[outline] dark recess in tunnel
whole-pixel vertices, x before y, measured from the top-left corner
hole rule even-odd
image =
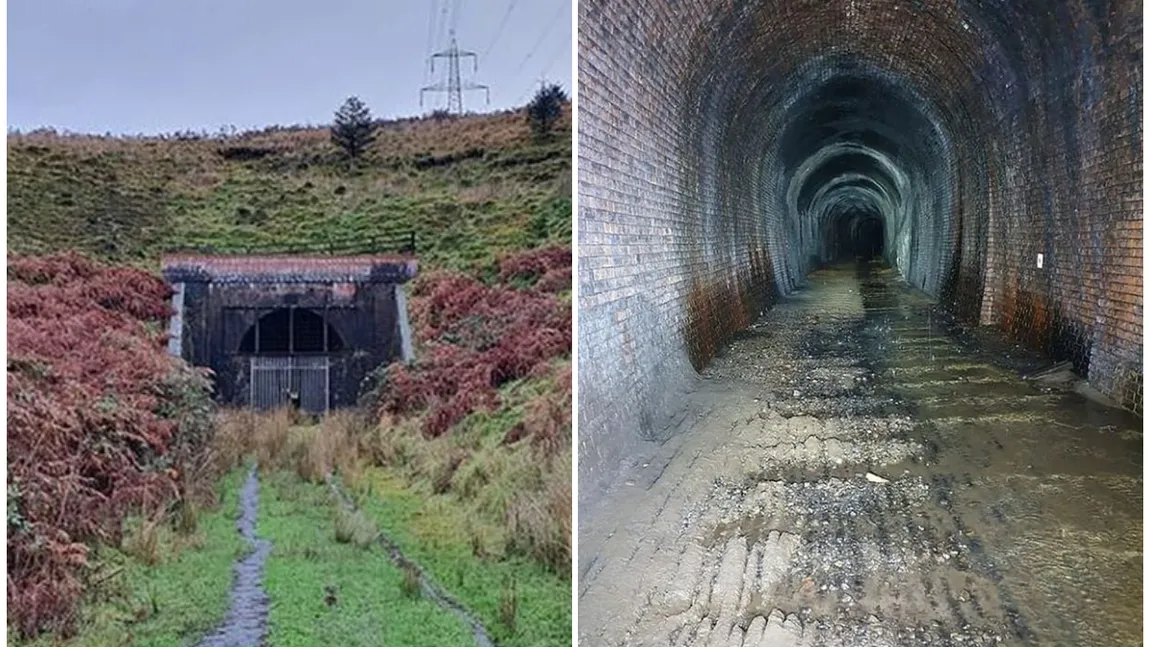
[[[800,97],[782,117],[782,135],[776,150],[778,161],[767,159],[762,163],[778,176],[775,184],[787,189],[775,194],[775,212],[799,232],[799,254],[792,258],[784,254],[796,241],[777,247],[791,267],[792,285],[783,286],[787,291],[815,267],[799,259],[815,258],[824,263],[860,256],[882,256],[920,288],[937,295],[952,280],[947,267],[954,250],[951,204],[955,179],[947,133],[926,101],[883,70],[868,66],[853,57],[843,56],[824,63],[836,72],[827,79],[813,81],[797,90]]]
[[[320,315],[308,309],[302,308],[279,308],[263,316],[245,333],[238,350],[244,354],[289,354],[337,352],[343,350],[343,341],[333,327]]]
[[[856,259],[867,260],[882,257],[884,243],[884,230],[881,216],[873,211],[849,208],[835,214],[832,220],[834,230],[826,233],[834,249],[831,260],[840,261]]]

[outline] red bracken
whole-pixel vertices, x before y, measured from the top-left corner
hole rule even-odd
[[[86,562],[88,541],[116,541],[127,512],[156,505],[173,495],[175,485],[170,475],[153,463],[167,451],[176,425],[158,413],[164,399],[163,382],[186,367],[163,351],[162,323],[168,315],[170,288],[159,278],[137,270],[102,266],[75,254],[13,258],[8,263],[8,607],[10,620],[27,637],[48,629],[68,634],[75,626],[75,606],[81,592],[80,572]]]
[[[397,366],[388,372],[388,382],[381,405],[385,412],[401,415],[427,411],[422,432],[429,437],[440,436],[477,408],[493,408],[499,404],[498,386],[529,375],[545,373],[553,360],[571,355],[571,306],[554,293],[569,290],[571,249],[533,250],[500,262],[500,284],[490,286],[468,276],[443,273],[423,276],[413,293],[412,316],[424,353],[412,366]],[[552,280],[548,286],[541,286],[541,279],[565,272],[568,278],[566,289],[556,289],[563,282]],[[517,288],[511,283],[527,283]]]

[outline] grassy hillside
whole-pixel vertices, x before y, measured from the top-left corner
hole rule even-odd
[[[305,245],[350,249],[411,231],[416,233],[417,253],[425,269],[470,270],[504,253],[547,244],[569,244],[571,228],[571,139],[569,104],[551,139],[534,141],[522,111],[454,118],[382,122],[375,144],[357,168],[351,170],[329,140],[327,128],[279,128],[227,137],[111,138],[38,132],[8,137],[8,252],[35,254],[74,249],[115,262],[151,265],[163,250],[175,247],[211,246],[222,251],[241,251],[247,247]]]

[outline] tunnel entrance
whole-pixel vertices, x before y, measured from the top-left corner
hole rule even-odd
[[[416,260],[386,256],[207,255],[195,253],[172,253],[162,258],[163,275],[173,288],[169,352],[197,366],[210,368],[214,376],[214,396],[218,402],[235,406],[274,407],[286,402],[289,388],[301,395],[300,407],[312,412],[357,405],[366,378],[379,367],[411,357],[405,297],[402,285],[416,275]]]
[[[239,352],[243,354],[308,354],[336,352],[343,350],[343,341],[331,325],[325,321],[324,317],[308,309],[290,308],[280,308],[260,317],[258,321],[250,327],[240,343]]]
[[[243,337],[239,349],[240,354],[250,354],[250,388],[249,401],[256,410],[268,410],[297,402],[301,410],[316,414],[325,414],[330,406],[330,354],[341,351],[344,346],[342,339],[324,317],[308,309],[290,307],[277,309],[259,318]]]

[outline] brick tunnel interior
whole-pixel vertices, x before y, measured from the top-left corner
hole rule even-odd
[[[1049,396],[1024,390],[1004,359],[1017,347],[1033,368],[1060,362],[1111,405],[1105,414],[1061,413],[1063,424],[1088,434],[1109,426],[1137,436],[1109,449],[1123,478],[1134,478],[1127,462],[1141,455],[1142,369],[1142,7],[1135,1],[863,0],[592,0],[579,3],[579,387],[580,533],[587,541],[585,608],[635,632],[648,618],[605,592],[597,607],[595,581],[608,577],[612,542],[621,542],[599,497],[633,517],[648,498],[623,506],[624,484],[642,483],[648,465],[662,466],[645,496],[673,475],[696,472],[676,466],[686,448],[707,446],[723,457],[743,421],[714,423],[723,407],[767,420],[814,417],[823,430],[892,417],[859,408],[860,393],[901,392],[916,430],[901,439],[932,445],[924,426],[961,425],[974,443],[972,413],[938,408],[949,392],[981,379],[1006,395],[981,397],[996,433],[1007,433],[1004,420]],[[833,396],[839,410],[801,401],[811,378],[799,369],[821,353],[844,366],[869,368],[875,386],[844,388]],[[700,629],[670,622],[697,593],[655,589],[648,599],[670,601],[663,619],[672,641],[698,642]],[[753,612],[720,612],[712,595],[706,631],[752,632]],[[959,341],[937,342],[948,333],[989,332],[977,378]],[[1033,627],[1013,620],[970,639],[1034,641]],[[1006,617],[1044,616],[1042,597],[1004,605]],[[745,536],[746,545],[714,556],[717,588],[726,558],[759,549]],[[769,360],[789,339],[797,354],[775,373]],[[1059,424],[1051,411],[1077,406],[1048,398],[1042,425]],[[711,423],[730,444],[691,434]],[[902,362],[931,378],[896,378]],[[936,371],[924,365],[942,352],[953,358]],[[781,624],[800,611],[779,605]],[[723,381],[736,367],[743,371],[739,384]],[[943,479],[910,467],[913,478]],[[759,634],[775,620],[766,608]],[[658,517],[679,494],[668,491]],[[1048,638],[1062,630],[1043,626],[1037,633]],[[639,545],[619,551],[641,560]],[[795,370],[794,387],[778,376]],[[768,358],[751,367],[754,349]],[[857,358],[840,349],[858,343]],[[748,381],[771,389],[745,390]]]
[[[580,3],[580,217],[581,373],[581,428],[602,432],[586,450],[592,462],[611,459],[611,429],[637,429],[639,437],[656,437],[668,422],[659,418],[692,370],[704,367],[719,348],[821,264],[859,251],[881,255],[903,277],[968,323],[989,325],[1055,359],[1066,360],[1096,388],[1129,409],[1141,412],[1142,187],[1141,4],[1134,2],[928,2],[921,0],[814,2],[623,2]]]

